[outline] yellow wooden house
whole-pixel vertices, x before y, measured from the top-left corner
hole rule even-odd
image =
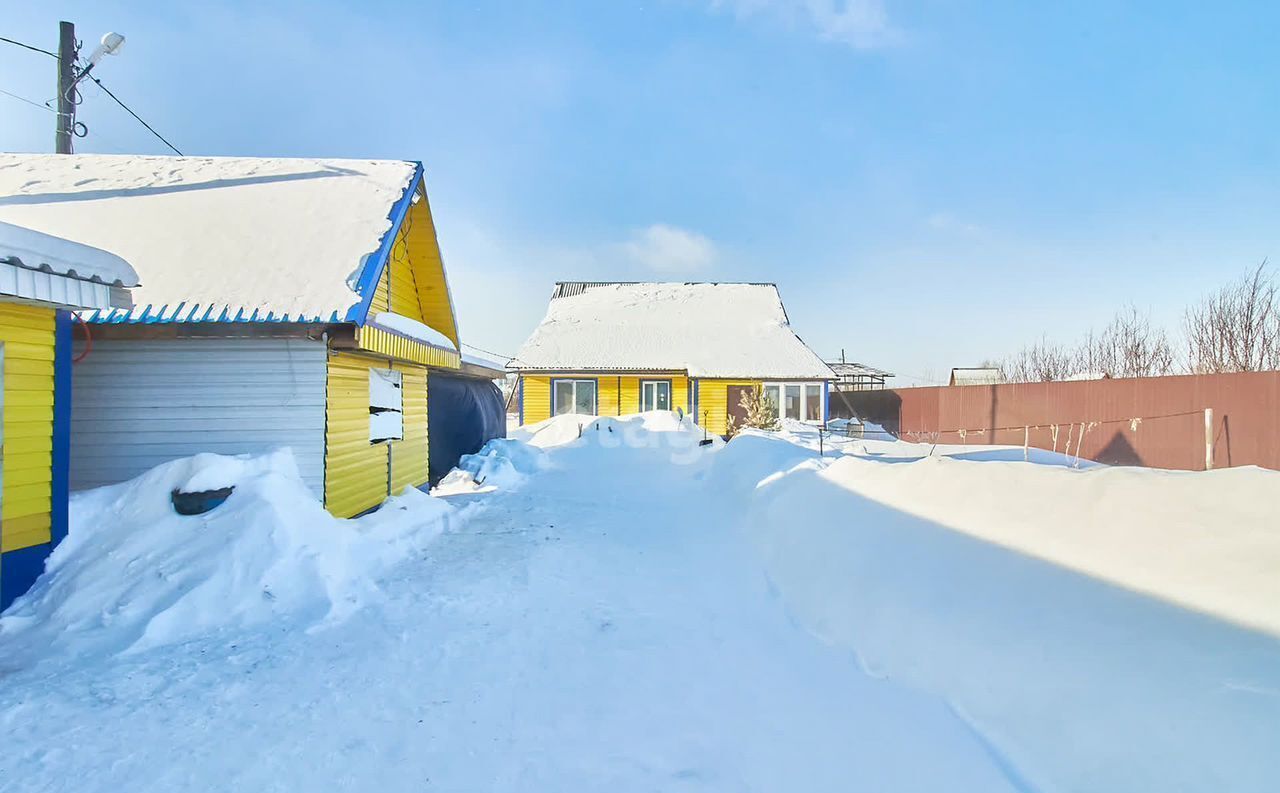
[[[530,424],[561,414],[613,416],[653,410],[671,410],[689,415],[712,433],[725,434],[730,416],[741,417],[741,393],[759,387],[773,400],[781,417],[812,423],[826,422],[829,381],[835,377],[830,369],[793,331],[775,284],[764,283],[557,282],[545,317],[508,366],[519,375],[518,403],[521,423]]]
[[[0,207],[0,217],[116,251],[133,263],[143,282],[131,310],[104,310],[85,315],[88,340],[82,340],[74,373],[71,481],[72,490],[123,481],[165,461],[201,452],[256,453],[290,447],[301,477],[334,515],[345,517],[368,511],[403,489],[428,483],[430,374],[493,377],[502,373],[462,364],[457,321],[419,162],[397,161],[236,158],[0,155],[0,192],[18,199]]]
[[[136,273],[119,256],[0,221],[0,473],[0,611],[29,588],[42,571],[45,558],[67,532],[67,516],[72,349],[72,309],[106,309],[129,306],[129,288],[137,285]]]

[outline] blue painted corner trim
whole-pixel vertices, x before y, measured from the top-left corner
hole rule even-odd
[[[519,392],[519,422],[522,427],[524,423],[524,416],[525,412],[524,407],[525,382],[523,377],[521,377],[518,384]]]
[[[44,564],[52,548],[51,543],[43,543],[38,545],[7,552],[0,554],[0,612],[7,608],[14,600],[27,592],[44,571]]]
[[[830,381],[823,381],[823,425],[825,426],[829,420],[829,391]]]
[[[421,162],[415,162],[414,174],[406,190],[399,200],[394,204],[388,217],[392,225],[383,236],[379,249],[366,260],[357,282],[357,292],[362,299],[348,310],[345,321],[361,326],[366,323],[372,299],[377,290],[377,285],[388,262],[400,229],[423,178],[423,167]]]
[[[72,326],[74,321],[70,311],[60,310],[56,312],[55,327],[54,380],[54,409],[52,433],[51,506],[51,540],[54,547],[66,537],[68,530],[69,466],[72,401]]]

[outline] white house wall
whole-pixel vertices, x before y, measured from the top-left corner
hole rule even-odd
[[[87,356],[73,366],[73,395],[70,484],[74,491],[127,480],[162,462],[202,452],[228,454],[257,453],[284,446],[292,447],[302,478],[319,498],[323,493],[326,350],[323,342],[298,339],[199,339],[95,340]],[[84,351],[83,342],[77,344],[76,355]]]

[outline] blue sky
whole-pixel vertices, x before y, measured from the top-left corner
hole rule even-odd
[[[58,19],[73,19],[86,43],[113,29],[129,37],[123,53],[101,65],[101,79],[187,154],[389,157],[423,160],[466,343],[511,354],[540,318],[556,279],[769,280],[778,282],[796,330],[823,355],[847,355],[904,374],[903,383],[943,378],[949,368],[1004,354],[1043,335],[1070,341],[1130,301],[1173,328],[1185,303],[1268,257],[1280,260],[1280,46],[1280,5],[1272,3],[1110,2],[1043,3],[966,0],[673,0],[649,2],[75,3],[20,4],[3,0],[0,35],[55,49]],[[164,148],[92,87],[79,113],[90,130],[79,151],[163,153]],[[54,95],[52,60],[0,43],[0,89],[41,101]],[[52,115],[0,95],[0,150],[50,151]]]

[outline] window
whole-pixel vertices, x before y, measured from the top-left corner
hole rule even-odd
[[[784,411],[783,415],[787,418],[799,420],[802,418],[800,401],[801,397],[801,386],[798,384],[786,384],[783,386],[784,392]]]
[[[369,374],[369,441],[374,444],[403,439],[403,400],[402,375],[399,371],[370,369]]]
[[[818,383],[807,383],[804,387],[805,391],[804,406],[804,420],[811,422],[821,422],[823,417],[822,414],[822,386]]]
[[[578,380],[566,380],[553,380],[553,415],[559,415],[573,413],[592,415],[597,414],[597,384],[595,380],[582,379]]]
[[[671,409],[671,381],[658,381],[648,380],[641,382],[641,411],[661,410],[666,411]]]
[[[823,420],[823,387],[821,383],[764,383],[763,388],[764,396],[773,404],[780,418],[819,423]]]
[[[781,384],[764,384],[764,395],[771,403],[775,411],[781,416]]]

